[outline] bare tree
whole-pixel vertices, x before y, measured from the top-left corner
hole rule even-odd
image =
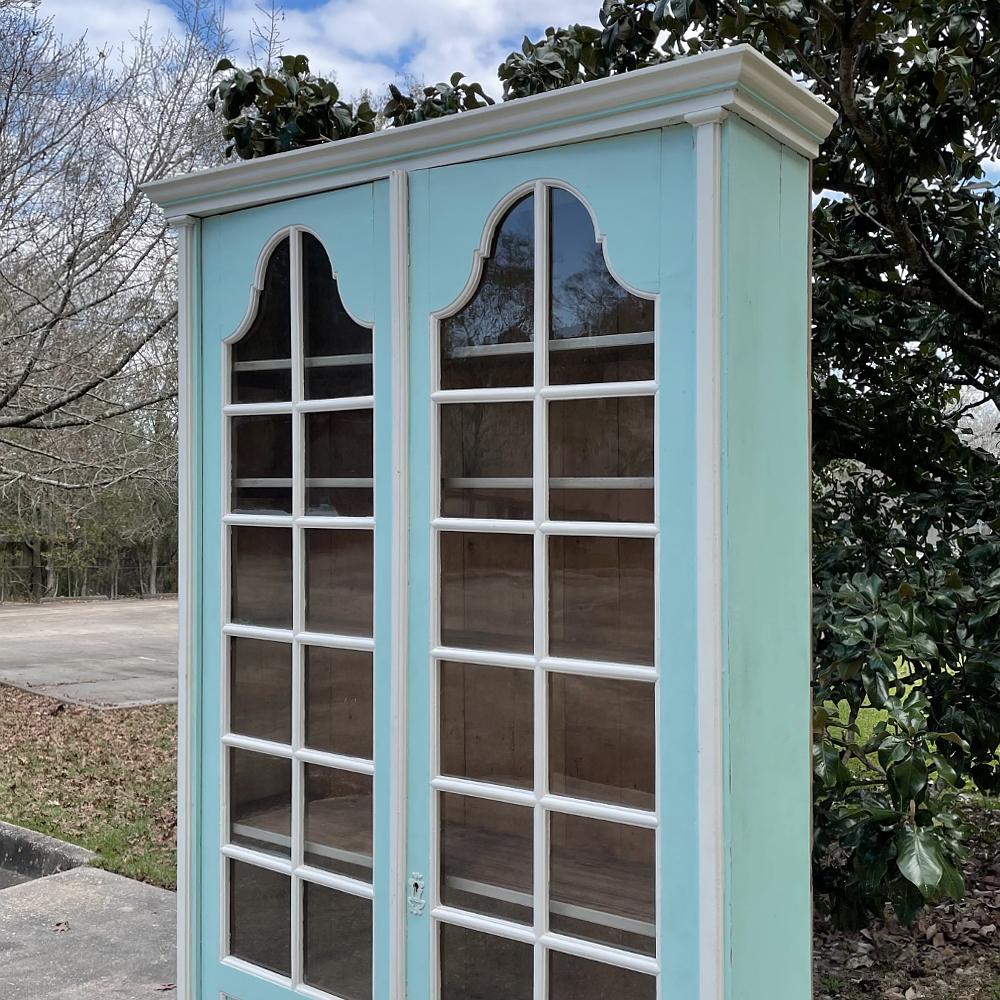
[[[288,39],[282,36],[280,26],[286,17],[283,6],[275,0],[270,0],[270,4],[257,3],[256,7],[261,19],[253,18],[251,24],[248,53],[253,65],[260,66],[269,74],[273,71]]]
[[[212,0],[186,0],[179,6],[184,28],[174,36],[155,38],[147,25],[120,51],[101,51],[82,39],[65,42],[31,0],[0,0],[0,507],[0,532],[8,542],[19,532],[29,547],[42,548],[41,538],[71,532],[87,519],[87,508],[109,504],[108,490],[119,490],[134,508],[145,507],[155,547],[161,531],[170,535],[176,494],[176,333],[175,246],[160,215],[138,189],[144,182],[215,161],[214,126],[203,104],[208,81],[223,41]]]

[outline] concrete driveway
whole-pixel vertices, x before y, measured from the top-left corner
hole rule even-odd
[[[64,602],[38,605],[8,604],[0,606],[0,683],[74,703],[105,707],[120,707],[171,702],[177,699],[177,601],[173,599]]]

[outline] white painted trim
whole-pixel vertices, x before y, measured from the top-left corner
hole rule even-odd
[[[525,387],[502,387],[455,389],[439,389],[431,393],[431,399],[433,403],[504,402],[530,402],[534,397],[534,389],[530,386]]]
[[[544,399],[587,399],[618,398],[624,396],[653,396],[659,387],[656,381],[641,380],[625,382],[601,382],[574,384],[544,385],[537,391]],[[491,387],[487,388],[441,389],[432,393],[432,400],[437,403],[504,402],[526,402],[534,399],[536,391],[533,387]],[[244,404],[250,406],[265,406],[270,404]],[[650,298],[646,294],[639,297]]]
[[[657,961],[645,956],[604,945],[551,932],[537,939],[532,927],[501,918],[479,914],[444,905],[433,907],[431,915],[436,921],[500,937],[529,945],[537,945],[542,952],[550,950],[652,975],[656,975],[660,969]]]
[[[178,524],[178,799],[177,832],[177,965],[176,980],[178,1000],[195,1000],[195,959],[198,942],[194,940],[196,901],[192,892],[197,853],[196,801],[199,791],[195,763],[199,753],[195,743],[198,731],[197,668],[198,661],[196,623],[199,617],[195,588],[198,571],[195,524],[198,485],[196,412],[197,384],[192,372],[199,318],[195,313],[199,285],[198,244],[200,240],[200,223],[192,217],[180,217],[171,223],[177,231],[178,309],[178,495],[179,501]]]
[[[539,531],[546,535],[581,537],[630,538],[655,538],[659,530],[655,523],[623,522],[545,521],[539,525]]]
[[[452,907],[442,905],[433,907],[431,914],[435,921],[441,922],[502,937],[530,945],[535,941],[534,931],[530,926],[499,918],[482,915]]]
[[[548,404],[540,391],[548,382],[550,340],[551,222],[550,215],[551,187],[539,180],[535,186],[534,224],[533,383],[534,390],[532,428],[532,516],[536,528],[546,518],[549,507],[549,435]],[[542,800],[549,787],[548,677],[537,665],[532,674],[533,694],[532,738],[533,742],[532,886],[532,910],[535,941],[533,947],[533,997],[538,1000],[548,997],[548,955],[540,942],[549,929],[550,886],[549,821]],[[548,544],[544,535],[536,529],[532,535],[533,651],[537,663],[547,655],[549,647],[549,599]],[[577,194],[576,199],[586,207],[596,232],[597,226],[591,207]],[[604,260],[607,267],[606,245],[601,241]]]
[[[446,531],[466,533],[493,533],[516,534],[531,534],[535,529],[535,521],[475,518],[435,517],[431,523],[431,527],[439,532]]]
[[[187,214],[201,216],[389,177],[393,170],[413,170],[507,154],[680,123],[687,115],[711,109],[727,109],[811,159],[837,119],[835,112],[748,45],[740,45],[621,75],[453,116],[239,163],[235,165],[157,181],[143,187],[143,191],[171,217]]]
[[[726,113],[691,115],[696,155],[696,487],[698,746],[699,883],[699,1000],[725,1000],[725,863],[724,859],[722,633],[721,412],[722,126]]]
[[[308,631],[294,632],[294,637],[301,645],[341,649],[363,652],[373,652],[375,647],[373,638],[357,636],[339,635],[332,633],[320,633]]]
[[[388,891],[390,911],[390,1000],[404,1000],[406,991],[405,956],[406,891],[407,717],[409,635],[408,622],[409,544],[408,450],[409,444],[409,208],[408,177],[403,171],[392,171],[389,180],[389,227],[392,376],[392,550],[392,597],[390,642],[392,661],[389,707],[391,740],[389,778],[392,782],[389,836],[391,853]]]
[[[632,665],[627,664],[552,657],[544,657],[538,665],[546,672],[571,674],[575,676],[583,676],[649,683],[655,683],[658,677],[658,669],[654,666]]]
[[[550,932],[541,939],[546,948],[563,953],[655,976],[659,971],[659,964],[655,959],[632,952],[621,951],[609,946]]]
[[[437,791],[528,807],[539,806],[550,812],[566,815],[605,820],[625,825],[653,829],[659,825],[657,812],[627,806],[548,793],[544,788],[539,791],[491,783],[474,779],[439,775],[431,779],[431,787]]]
[[[532,670],[538,661],[533,654],[523,654],[495,652],[485,650],[465,649],[454,647],[438,646],[431,649],[431,655],[435,660]]]
[[[559,673],[652,683],[658,679],[658,669],[654,666],[569,658],[500,652],[439,646],[431,649],[431,655],[435,660],[514,669],[529,670],[539,667],[546,672]]]
[[[332,399],[316,399],[302,400],[296,403],[289,401],[250,403],[232,403],[224,406],[224,414],[230,416],[281,414],[343,411],[372,409],[374,404],[374,396],[352,396]]]
[[[221,965],[235,970],[246,975],[250,975],[275,985],[289,989],[293,986],[290,978],[232,956],[224,956],[220,961]],[[238,998],[231,998],[231,1000],[238,1000]]]
[[[321,530],[343,530],[372,531],[375,526],[373,517],[352,517],[308,515],[267,514],[261,513],[230,513],[223,516],[223,524],[234,526],[280,528],[294,527]],[[299,477],[294,488],[302,486],[302,477]],[[294,440],[297,435],[293,434],[293,447],[297,446]],[[300,444],[299,453],[303,452]]]
[[[228,623],[223,625],[223,635],[268,641],[291,643],[295,637],[295,632],[290,629],[280,629],[236,623]]]

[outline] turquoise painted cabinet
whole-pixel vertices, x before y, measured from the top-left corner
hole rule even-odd
[[[461,116],[161,182],[148,189],[180,231],[182,580],[179,994],[187,1000],[619,1000],[805,1000],[810,991],[808,318],[810,159],[833,123],[830,111],[751,50],[738,48]]]

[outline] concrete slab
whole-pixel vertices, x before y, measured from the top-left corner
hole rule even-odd
[[[78,868],[0,891],[0,997],[7,1000],[154,1000],[176,994],[162,987],[175,983],[175,894],[93,868]]]
[[[0,605],[0,682],[72,703],[103,707],[117,707],[174,702],[177,696],[177,602],[173,599],[63,602],[38,605],[12,604]]]

